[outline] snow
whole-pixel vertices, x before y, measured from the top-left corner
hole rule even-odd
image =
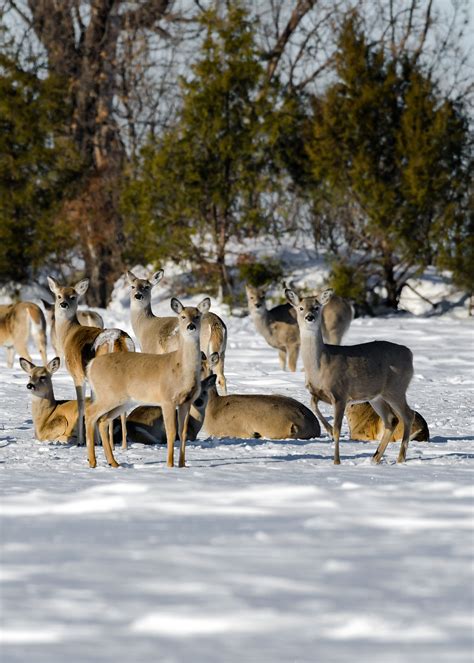
[[[384,339],[407,344],[415,354],[415,375],[409,391],[409,402],[428,420],[432,442],[410,442],[406,465],[395,464],[399,444],[390,445],[380,467],[369,462],[376,443],[350,442],[344,427],[340,467],[332,465],[333,447],[326,434],[314,441],[212,440],[201,433],[196,442],[187,444],[187,469],[167,469],[164,446],[133,445],[128,451],[115,450],[120,469],[109,469],[99,448],[97,469],[88,469],[85,448],[34,441],[26,376],[17,365],[9,371],[1,352],[0,393],[3,405],[0,433],[0,473],[3,497],[0,509],[1,574],[0,647],[2,662],[125,661],[177,663],[358,661],[391,663],[472,661],[473,635],[472,555],[473,551],[473,417],[472,321],[449,315],[430,317],[402,316],[354,320],[345,343]],[[279,369],[277,354],[254,331],[250,318],[226,318],[230,335],[225,367],[230,392],[289,394],[310,405],[302,371],[286,374]],[[107,325],[131,332],[125,285],[118,285],[113,307],[103,313]],[[57,398],[74,398],[73,382],[62,367],[54,381]],[[157,286],[156,310],[170,315],[167,284]]]

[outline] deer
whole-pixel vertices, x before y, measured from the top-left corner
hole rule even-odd
[[[301,349],[307,389],[310,393],[313,409],[334,441],[334,464],[340,465],[339,441],[342,422],[347,403],[365,401],[369,402],[382,419],[384,426],[384,433],[373,458],[373,462],[380,463],[398,420],[403,421],[403,435],[397,462],[405,462],[411,427],[414,414],[406,400],[406,393],[413,374],[413,355],[408,347],[385,341],[377,341],[349,346],[326,344],[323,339],[321,325],[321,310],[334,294],[331,288],[321,293],[318,301],[313,297],[301,298],[292,290],[286,289],[285,293],[290,304],[295,308],[301,337]],[[320,401],[332,404],[334,413],[333,427],[320,412],[318,405]]]
[[[141,348],[142,352],[161,354],[176,350],[178,345],[177,319],[171,316],[159,317],[152,312],[151,303],[151,291],[162,279],[164,275],[164,270],[160,269],[148,279],[137,278],[131,271],[127,271],[126,275],[130,288],[130,303],[132,328]],[[208,355],[218,352],[219,361],[215,368],[217,376],[217,382],[222,392],[227,393],[226,379],[224,373],[225,354],[227,341],[227,330],[226,326],[220,317],[210,311],[211,301],[207,296],[200,305],[203,315],[201,323],[201,350]]]
[[[15,304],[0,306],[0,345],[6,346],[7,354],[7,364],[8,368],[12,368],[14,362],[15,352],[31,361],[31,357],[28,350],[28,343],[31,335],[33,336],[42,359],[43,363],[47,364],[47,358],[46,349],[47,345],[46,332],[46,323],[44,315],[39,306],[32,302],[20,302]]]
[[[336,345],[340,345],[343,337],[349,328],[353,318],[353,308],[349,301],[337,295],[332,291],[330,299],[322,309],[321,324],[321,328],[323,339],[327,344]],[[318,299],[318,293],[315,298]],[[327,288],[326,292],[330,291]]]
[[[258,333],[262,335],[270,346],[278,350],[280,367],[285,370],[287,365],[290,372],[295,372],[300,348],[300,340],[298,327],[296,319],[291,313],[291,307],[287,304],[279,305],[271,309],[266,308],[264,287],[257,288],[247,283],[246,292],[250,316]]]
[[[211,385],[209,389],[208,400],[204,421],[204,429],[206,433],[215,437],[221,437],[280,439],[311,439],[320,436],[321,432],[319,422],[311,410],[295,399],[280,395],[236,394],[221,396],[217,393],[217,389]],[[211,366],[213,360],[211,355]]]
[[[55,304],[42,299],[41,299],[46,315],[46,320],[49,325],[50,331],[50,338],[55,354],[60,356],[61,352],[57,338],[55,319]],[[104,322],[102,316],[98,313],[94,311],[85,309],[87,310],[77,310],[76,314],[79,322],[82,326],[96,327],[100,329],[104,329]]]
[[[68,442],[77,437],[78,405],[76,400],[55,400],[52,376],[60,367],[60,357],[55,357],[45,366],[37,366],[25,358],[20,357],[19,362],[22,369],[28,374],[29,380],[26,387],[32,394],[32,412],[36,438],[41,441],[51,441]],[[85,399],[87,404],[90,399]]]
[[[161,406],[167,442],[167,467],[174,467],[174,444],[176,436],[176,408],[178,412],[178,427],[180,443],[179,467],[185,467],[185,451],[190,409],[199,394],[201,365],[200,334],[202,311],[207,309],[205,300],[196,307],[185,306],[174,296],[169,304],[178,317],[178,346],[176,350],[163,354],[137,353],[121,353],[109,354],[94,358],[87,367],[87,375],[95,398],[86,413],[86,435],[89,463],[91,468],[97,467],[93,440],[94,426],[98,423],[106,458],[112,467],[118,466],[105,434],[107,421],[138,405]]]
[[[346,409],[346,416],[349,427],[350,435],[350,439],[355,440],[368,441],[379,440],[383,432],[383,423],[381,418],[369,403],[356,403],[348,405]],[[429,441],[430,437],[429,429],[426,421],[421,414],[415,411],[410,433],[410,440],[421,441]],[[402,423],[398,421],[395,429],[390,439],[390,442],[400,441],[403,436],[403,428]]]
[[[78,406],[78,444],[82,445],[84,441],[84,421],[86,368],[91,359],[106,353],[133,353],[135,349],[133,341],[127,333],[119,329],[108,329],[102,330],[96,327],[85,326],[80,324],[77,315],[78,299],[86,293],[89,285],[89,279],[83,279],[71,287],[67,286],[62,286],[52,277],[48,275],[48,284],[55,297],[55,323],[58,343],[65,359],[66,367],[72,378],[75,386]],[[126,443],[125,415],[122,419],[122,432],[125,445]]]

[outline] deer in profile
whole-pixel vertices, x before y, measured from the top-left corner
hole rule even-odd
[[[112,450],[106,439],[106,422],[137,405],[161,406],[167,442],[167,466],[174,466],[174,444],[176,437],[176,408],[178,412],[178,427],[180,443],[179,466],[185,467],[185,449],[191,405],[198,397],[200,388],[201,354],[199,341],[203,303],[196,307],[184,306],[174,296],[171,300],[171,307],[178,317],[178,349],[165,354],[131,353],[109,354],[93,359],[86,370],[95,397],[86,414],[86,436],[90,467],[96,467],[96,461],[93,441],[94,427],[98,423],[106,456],[110,465],[117,466]]]
[[[32,393],[32,413],[36,439],[43,441],[52,441],[67,442],[77,437],[78,407],[76,400],[55,400],[52,377],[60,366],[60,360],[57,356],[45,366],[37,366],[25,358],[20,357],[19,362],[22,369],[28,374],[29,380],[26,386]]]
[[[350,439],[354,440],[371,441],[380,439],[383,433],[383,422],[381,418],[369,403],[356,403],[348,405],[346,409],[346,417],[350,432]],[[421,441],[429,441],[430,437],[429,429],[426,421],[421,414],[415,411],[410,433],[410,440]],[[390,442],[400,441],[403,436],[403,427],[402,422],[398,421],[395,429],[390,439]]]
[[[17,353],[31,361],[31,357],[28,350],[28,343],[31,335],[33,336],[42,359],[43,363],[47,364],[46,345],[47,347],[46,330],[46,323],[44,315],[39,306],[31,302],[19,302],[19,303],[8,305],[0,305],[0,345],[6,346],[7,354],[7,366],[12,369],[15,355]]]
[[[291,307],[287,304],[279,305],[271,309],[266,309],[265,296],[265,288],[257,288],[247,283],[246,290],[249,312],[256,329],[264,338],[270,346],[278,350],[280,366],[284,371],[287,365],[290,371],[295,372],[300,346],[299,332],[296,318],[292,313]]]
[[[129,335],[118,329],[110,329],[102,330],[96,327],[85,326],[80,324],[77,317],[77,311],[78,299],[88,290],[89,279],[80,280],[74,287],[62,286],[52,277],[48,277],[49,286],[55,297],[55,321],[58,343],[65,359],[66,367],[72,378],[75,386],[78,406],[78,444],[84,444],[84,422],[86,366],[92,359],[105,353],[134,352],[134,344]],[[125,437],[125,416],[122,424],[123,434]]]
[[[43,306],[45,310],[47,323],[49,323],[51,343],[56,354],[60,356],[61,352],[58,342],[56,333],[55,312],[55,304],[42,299]],[[84,326],[95,327],[100,329],[104,329],[104,321],[100,314],[91,310],[77,310],[76,315],[80,324]]]
[[[148,279],[139,279],[129,270],[126,275],[130,286],[131,317],[132,327],[135,335],[139,342],[142,352],[161,354],[176,350],[178,346],[178,330],[177,319],[171,316],[159,317],[152,312],[151,303],[151,290],[163,279],[164,270],[159,270]],[[214,369],[217,376],[217,382],[223,394],[227,392],[226,381],[224,373],[225,354],[227,341],[227,330],[226,326],[220,317],[209,311],[211,303],[209,296],[200,303],[200,309],[203,314],[201,322],[201,350],[209,356],[215,352],[219,353],[219,362]]]
[[[332,296],[332,291],[324,291],[320,296],[320,304],[312,297],[301,299],[294,291],[287,289],[286,296],[296,311],[301,338],[301,349],[307,388],[311,395],[313,408],[335,442],[334,463],[340,465],[339,442],[341,427],[346,405],[351,402],[368,401],[383,420],[384,432],[373,458],[374,462],[380,462],[398,421],[403,421],[403,436],[397,462],[405,462],[414,412],[407,405],[406,393],[413,374],[413,355],[407,347],[389,342],[379,341],[349,346],[329,345],[324,342],[321,327],[321,309]],[[319,401],[332,404],[334,409],[334,423],[332,427],[319,410]]]
[[[223,396],[218,395],[216,388],[211,385],[208,396],[208,401],[205,413],[204,429],[207,434],[217,437],[221,437],[280,439],[309,439],[320,436],[320,425],[314,414],[303,404],[292,398],[278,395],[235,394]],[[214,359],[211,355],[211,366]]]

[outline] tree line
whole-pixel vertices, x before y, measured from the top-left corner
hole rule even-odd
[[[370,310],[377,298],[396,310],[405,282],[431,265],[451,271],[454,282],[468,293],[473,291],[474,243],[472,85],[462,39],[467,20],[461,3],[447,25],[429,0],[336,2],[311,0],[248,2],[150,0],[138,3],[100,0],[23,0],[2,0],[0,7],[0,283],[29,282],[46,268],[61,271],[66,263],[80,264],[91,279],[90,304],[106,306],[114,283],[127,264],[173,260],[194,266],[197,286],[232,301],[238,294],[240,274],[257,274],[263,279],[276,274],[275,266],[241,265],[230,259],[232,246],[241,239],[303,231],[312,247],[325,251],[331,262],[331,280],[340,292]]]

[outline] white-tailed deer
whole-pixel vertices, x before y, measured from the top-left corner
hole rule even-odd
[[[314,414],[305,406],[293,398],[277,395],[236,394],[223,396],[219,396],[215,387],[210,386],[204,422],[204,429],[207,434],[217,437],[222,437],[278,439],[309,439],[320,436],[320,425]]]
[[[57,339],[55,319],[55,303],[51,304],[42,298],[42,302],[45,310],[46,318],[50,328],[50,335],[51,343],[56,354],[61,355],[61,349]],[[104,322],[101,315],[91,310],[77,310],[76,313],[79,323],[84,326],[95,327],[100,329],[104,329]]]
[[[389,342],[379,341],[349,346],[330,345],[324,343],[321,328],[321,307],[313,297],[301,299],[296,293],[287,289],[286,294],[289,302],[295,307],[301,338],[301,350],[306,380],[306,386],[311,395],[313,408],[327,430],[333,437],[335,445],[334,464],[340,464],[339,440],[342,421],[347,403],[367,400],[381,417],[384,424],[384,433],[373,458],[375,462],[380,462],[397,423],[397,418],[404,423],[403,437],[397,462],[405,462],[413,414],[406,400],[406,393],[413,374],[413,355],[407,347]],[[319,410],[319,401],[332,404],[334,409],[334,423],[332,427]],[[330,300],[333,291],[325,291],[320,296],[321,305]]]
[[[32,392],[32,413],[36,439],[43,441],[51,441],[68,442],[77,437],[78,407],[76,400],[56,400],[54,394],[52,376],[60,366],[60,360],[57,356],[45,366],[36,366],[27,359],[20,357],[19,361],[21,368],[30,376],[26,388]]]
[[[28,350],[28,343],[31,335],[33,336],[44,364],[47,364],[47,359],[46,348],[47,344],[46,335],[46,323],[44,315],[39,306],[31,302],[20,302],[20,303],[0,306],[0,345],[6,346],[7,354],[7,365],[9,368],[13,367],[15,352],[31,361],[31,357]]]
[[[346,416],[350,432],[350,439],[354,440],[369,441],[379,440],[383,433],[384,426],[381,417],[378,415],[370,404],[371,403],[356,403],[348,405],[346,409]],[[415,411],[410,433],[410,440],[421,441],[429,441],[430,438],[429,429],[426,421],[421,414]],[[403,424],[399,420],[389,442],[401,441],[403,437]]]
[[[84,444],[84,418],[85,396],[84,391],[87,365],[93,358],[105,353],[134,352],[134,344],[129,335],[118,329],[110,329],[102,330],[98,328],[81,325],[78,320],[76,314],[79,297],[86,293],[89,283],[88,279],[81,280],[73,287],[61,286],[53,277],[48,277],[48,282],[51,290],[55,296],[55,321],[58,343],[65,359],[66,366],[73,379],[76,391],[79,415],[78,428],[78,444]],[[125,439],[125,418],[123,418],[123,434]]]
[[[162,408],[158,406],[153,407],[145,406],[139,406],[128,415],[126,423],[127,429],[127,436],[130,441],[146,444],[155,443],[166,443],[166,432],[164,424],[163,413]],[[215,387],[216,379],[217,375],[213,374],[201,380],[201,388],[199,396],[194,400],[191,406],[188,423],[187,440],[195,441],[203,425],[208,399],[210,389]],[[179,439],[178,433],[175,440]]]
[[[280,366],[284,371],[287,365],[290,371],[295,371],[300,347],[299,331],[295,316],[291,312],[291,308],[287,304],[279,305],[271,309],[266,309],[265,296],[265,290],[246,284],[246,290],[249,312],[257,330],[270,346],[278,350]]]
[[[350,303],[346,300],[336,295],[328,289],[324,292],[332,293],[329,299],[322,310],[321,323],[321,328],[324,341],[329,344],[336,345],[340,345],[344,335],[349,329],[353,316],[353,309]],[[316,295],[317,300],[320,295]]]
[[[137,405],[161,405],[167,441],[167,463],[170,468],[174,465],[174,444],[176,436],[176,408],[178,408],[178,426],[180,442],[179,467],[185,466],[185,447],[190,409],[193,402],[198,396],[200,388],[201,354],[199,343],[201,320],[201,304],[196,307],[184,307],[178,299],[171,298],[171,308],[178,316],[178,349],[162,355],[143,353],[120,353],[107,355],[95,358],[89,365],[87,373],[94,396],[86,417],[86,435],[90,467],[95,467],[96,461],[93,440],[94,426],[98,422],[104,448],[109,464],[117,466],[111,447],[105,441],[106,422]]]
[[[160,282],[164,274],[164,270],[159,270],[149,279],[139,279],[129,270],[126,275],[131,288],[130,293],[132,327],[135,335],[139,342],[142,352],[161,354],[176,350],[178,346],[177,319],[171,316],[161,317],[154,315],[151,308],[151,289]],[[202,351],[209,356],[217,352],[219,356],[219,362],[214,369],[217,376],[217,382],[223,394],[227,392],[224,365],[227,340],[227,330],[226,326],[220,317],[209,311],[211,301],[207,296],[200,305],[202,313],[200,346]]]

